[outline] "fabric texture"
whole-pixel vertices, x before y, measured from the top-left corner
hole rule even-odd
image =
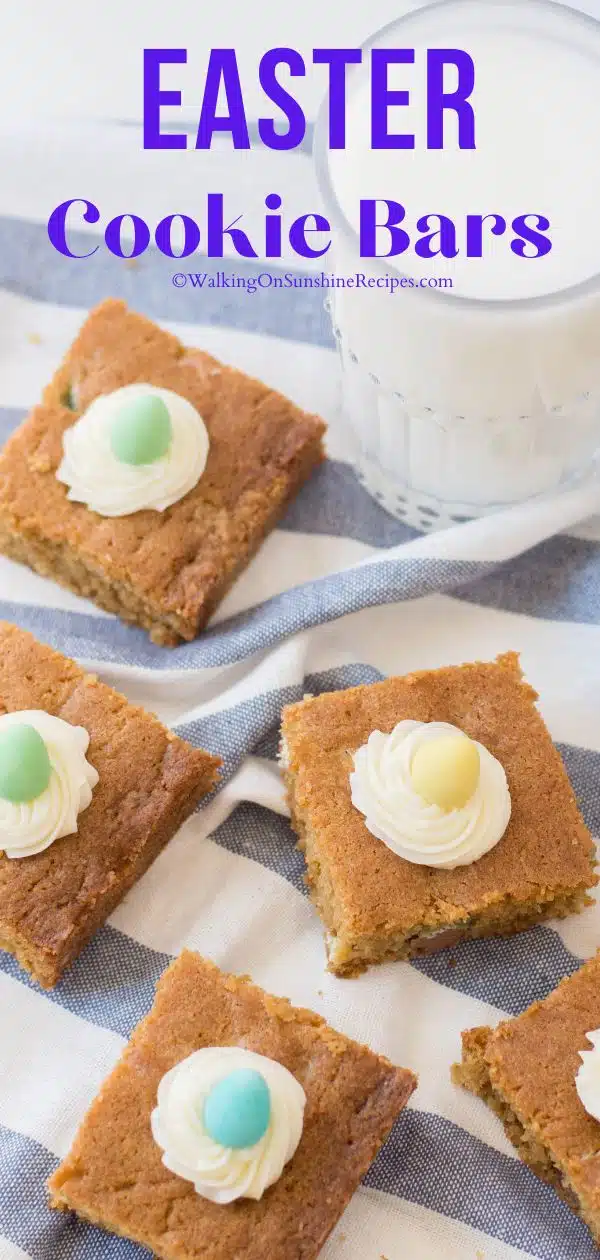
[[[362,489],[348,461],[348,443],[338,403],[338,364],[318,289],[247,294],[173,288],[169,260],[147,256],[132,270],[101,251],[84,263],[68,264],[49,250],[43,222],[4,195],[0,225],[0,436],[4,438],[36,399],[92,303],[107,295],[121,296],[183,337],[285,391],[301,406],[320,412],[329,425],[329,459],[303,490],[199,640],[175,649],[156,648],[139,632],[7,560],[0,560],[0,613],[77,659],[190,740],[224,756],[223,787],[180,831],[54,991],[43,994],[0,952],[0,1260],[142,1260],[142,1249],[46,1209],[44,1181],[68,1149],[79,1121],[136,1023],[150,1006],[156,979],[184,945],[198,950],[227,970],[248,973],[263,987],[319,1012],[337,1028],[419,1073],[420,1085],[323,1252],[324,1260],[504,1260],[591,1260],[597,1253],[586,1230],[573,1214],[518,1161],[499,1124],[483,1105],[450,1084],[449,1066],[460,1054],[460,1030],[517,1013],[547,993],[600,945],[599,909],[509,939],[471,942],[429,958],[379,967],[354,980],[339,980],[326,972],[322,928],[303,885],[303,863],[287,819],[275,760],[281,706],[304,695],[376,680],[381,676],[519,651],[527,678],[539,690],[541,710],[563,754],[588,826],[597,835],[600,824],[600,595],[600,487],[594,482],[557,498],[422,538],[386,514]],[[0,140],[3,169],[11,164],[11,141]]]

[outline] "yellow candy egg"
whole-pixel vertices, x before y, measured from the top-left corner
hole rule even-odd
[[[434,804],[446,811],[463,807],[474,793],[479,780],[480,768],[479,752],[475,744],[468,737],[459,735],[449,735],[426,741],[416,750],[411,767],[411,778],[414,789],[428,804]]]

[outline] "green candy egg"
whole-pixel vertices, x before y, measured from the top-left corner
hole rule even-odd
[[[207,1133],[214,1141],[225,1147],[239,1149],[254,1146],[266,1132],[269,1124],[271,1108],[269,1088],[263,1076],[255,1070],[239,1069],[222,1078],[212,1089],[204,1102],[203,1121]]]
[[[153,463],[167,453],[172,440],[172,427],[168,409],[162,398],[157,394],[150,394],[140,396],[124,403],[112,421],[110,435],[111,450],[119,462],[135,466]]]
[[[26,803],[38,797],[47,788],[51,774],[51,765],[47,749],[43,739],[34,727],[26,723],[8,725],[0,734],[0,798],[16,804]]]

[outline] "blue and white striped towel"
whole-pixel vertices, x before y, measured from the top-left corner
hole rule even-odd
[[[312,478],[198,642],[172,650],[153,647],[145,636],[8,561],[0,560],[0,613],[87,665],[191,740],[225,756],[227,783],[217,797],[186,824],[53,993],[42,993],[27,981],[8,954],[0,953],[0,1260],[142,1260],[142,1249],[46,1210],[44,1181],[71,1143],[76,1126],[135,1024],[151,1004],[154,983],[171,957],[186,945],[325,1016],[333,1025],[419,1073],[419,1088],[323,1252],[324,1260],[445,1260],[589,1260],[597,1254],[583,1225],[517,1160],[499,1125],[483,1105],[451,1085],[448,1068],[459,1052],[459,1030],[515,1013],[548,992],[600,944],[600,913],[597,909],[507,940],[470,943],[436,957],[380,967],[355,980],[341,981],[325,972],[321,925],[307,897],[274,763],[281,705],[304,694],[518,648],[528,677],[541,694],[541,709],[563,753],[588,824],[597,835],[600,823],[600,529],[587,519],[600,507],[597,485],[556,500],[422,539],[384,513],[360,488],[348,463],[337,403],[337,363],[318,293],[244,295],[174,291],[164,259],[146,257],[132,270],[99,252],[91,262],[70,265],[49,251],[42,219],[55,200],[50,170],[39,181],[51,190],[36,222],[25,180],[15,204],[4,186],[0,192],[0,426],[4,437],[38,396],[90,305],[108,294],[120,295],[182,336],[277,386],[330,422],[330,461]],[[10,170],[17,152],[25,170],[24,143],[0,138],[0,168]]]

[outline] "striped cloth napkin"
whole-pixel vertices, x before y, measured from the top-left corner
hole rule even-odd
[[[6,560],[0,560],[0,614],[93,669],[136,703],[147,706],[187,739],[224,756],[226,781],[220,792],[184,826],[55,990],[44,994],[29,983],[8,954],[0,953],[0,1260],[143,1260],[143,1249],[47,1210],[43,1182],[69,1147],[77,1124],[152,998],[154,984],[171,958],[185,945],[326,1017],[337,1028],[419,1073],[420,1086],[323,1251],[323,1260],[591,1260],[597,1253],[582,1223],[518,1161],[499,1124],[481,1103],[451,1085],[448,1068],[458,1055],[460,1030],[517,1013],[550,990],[600,944],[598,909],[509,939],[471,942],[437,956],[379,967],[356,979],[341,981],[326,972],[321,925],[306,895],[275,763],[281,706],[302,696],[400,673],[519,650],[527,677],[540,692],[542,713],[562,751],[588,825],[597,834],[600,815],[600,529],[591,517],[600,509],[600,488],[594,481],[557,499],[421,538],[386,514],[361,488],[348,462],[345,434],[339,414],[337,362],[319,291],[199,294],[172,288],[167,260],[147,256],[133,269],[99,253],[92,264],[68,264],[49,250],[43,222],[11,208],[0,217],[0,427],[4,438],[38,396],[91,304],[109,294],[122,296],[184,338],[268,381],[329,421],[329,459],[304,489],[198,641],[172,650],[154,647],[144,635]]]

